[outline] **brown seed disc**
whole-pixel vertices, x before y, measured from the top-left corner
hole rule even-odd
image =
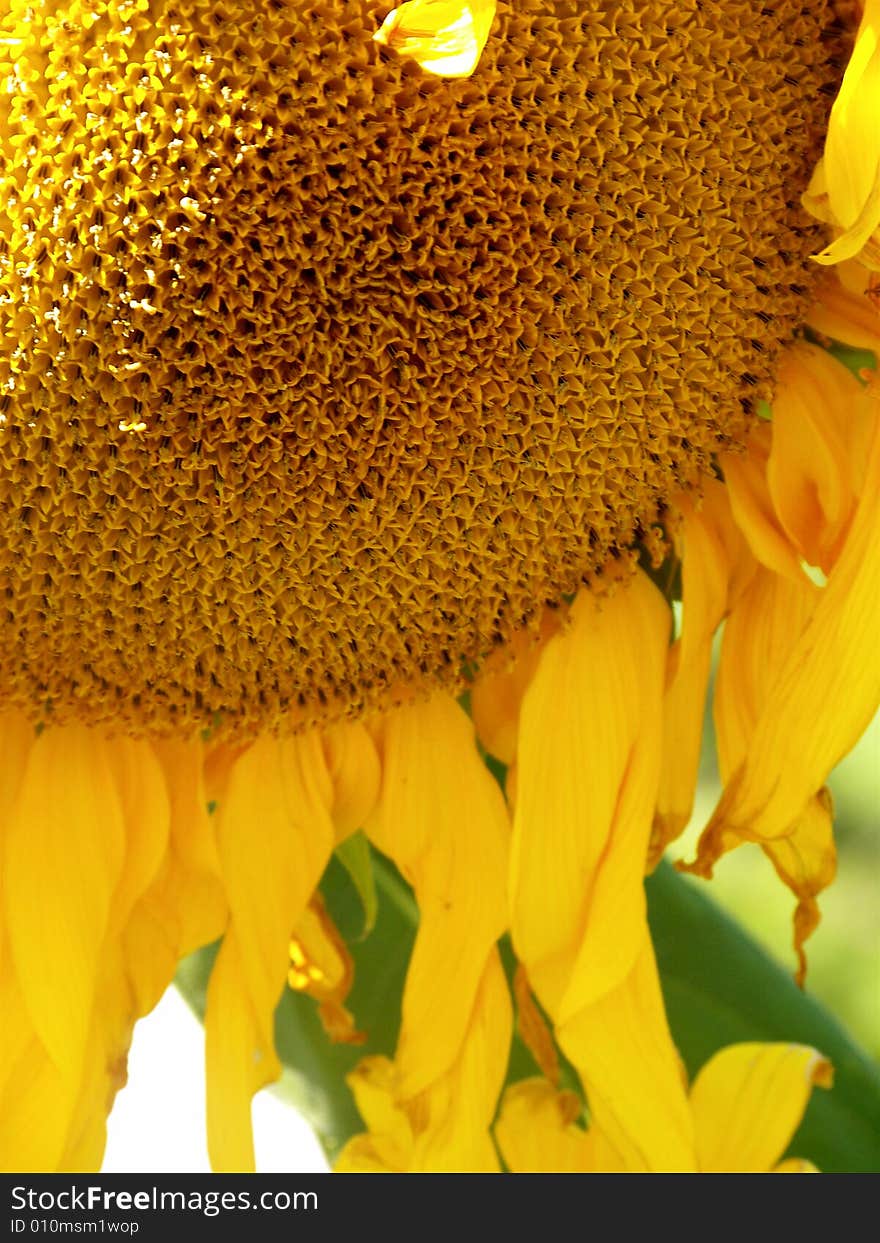
[[[5,700],[39,714],[157,733],[187,731],[216,717],[242,733],[287,719],[323,720],[387,703],[390,684],[456,686],[463,670],[629,547],[655,522],[672,490],[695,485],[716,450],[740,440],[756,398],[770,395],[775,353],[804,315],[818,238],[799,206],[841,70],[839,34],[819,0],[518,1],[501,5],[483,58],[472,79],[440,80],[371,41],[387,9],[359,0],[10,0],[0,33],[0,150],[13,192],[0,227],[0,518],[0,686]]]

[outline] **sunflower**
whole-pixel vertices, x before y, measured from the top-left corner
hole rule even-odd
[[[2,0],[0,127],[5,208],[0,218],[0,575],[2,579],[0,852],[0,1155],[9,1168],[83,1170],[101,1164],[107,1110],[122,1083],[133,1026],[160,998],[183,955],[220,938],[205,1014],[209,1147],[217,1170],[252,1169],[251,1096],[279,1075],[272,1016],[285,982],[316,997],[336,1039],[360,1039],[345,1003],[352,961],[316,891],[332,853],[362,829],[410,883],[420,912],[394,1061],[365,1063],[356,1089],[371,1134],[356,1141],[384,1168],[498,1168],[490,1129],[504,1079],[513,1012],[496,942],[509,928],[518,960],[520,1015],[534,1011],[532,1042],[543,1070],[561,1048],[589,1096],[591,1125],[635,1169],[695,1168],[692,1110],[663,1014],[641,879],[690,818],[714,634],[726,622],[714,702],[725,790],[689,867],[704,874],[739,841],[758,841],[796,895],[795,938],[800,954],[835,863],[826,775],[862,732],[878,702],[880,441],[874,353],[853,373],[839,344],[878,350],[880,5],[747,1],[415,0],[390,15],[367,0]],[[789,1116],[804,1079],[781,1076]],[[507,767],[503,790],[484,757]]]

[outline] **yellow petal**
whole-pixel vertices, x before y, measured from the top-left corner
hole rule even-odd
[[[165,775],[171,801],[168,866],[160,879],[161,898],[166,910],[174,912],[175,925],[174,936],[179,958],[215,940],[224,930],[228,915],[226,899],[222,884],[212,816],[208,813],[208,800],[204,772],[204,748],[200,742],[163,741],[154,748]]]
[[[599,1128],[628,1171],[691,1171],[696,1169],[692,1127],[683,1081],[683,1071],[669,1032],[651,942],[645,926],[637,958],[628,976],[613,989],[558,1029],[559,1044],[580,1075],[587,1094],[593,1124]]]
[[[444,694],[391,711],[375,727],[383,774],[379,801],[366,829],[377,847],[391,857],[414,889],[419,909],[419,926],[404,990],[401,1032],[396,1056],[404,1096],[415,1095],[450,1067],[457,1054],[473,1009],[474,999],[490,949],[506,925],[505,883],[507,870],[509,825],[502,794],[478,754],[471,722],[455,701]]]
[[[777,392],[774,398],[772,443],[767,466],[767,483],[773,506],[783,529],[802,558],[829,574],[856,502],[859,470],[864,462],[856,463],[855,445],[861,449],[861,425],[868,421],[871,402],[852,373],[823,349],[801,343],[786,352],[779,373]]]
[[[125,828],[125,852],[122,870],[114,892],[110,928],[111,935],[121,931],[133,907],[158,872],[167,850],[170,825],[170,803],[163,772],[151,745],[145,741],[119,737],[108,741],[106,748],[107,761],[111,767],[121,802]]]
[[[279,1076],[280,1068],[272,1040],[268,1035],[265,1014],[257,1015],[250,998],[250,982],[243,965],[238,941],[228,933],[221,946],[208,984],[205,1037],[207,1134],[210,1159],[215,1171],[249,1173],[255,1170],[250,1101],[255,1093]]]
[[[823,163],[830,211],[844,234],[816,258],[823,263],[835,263],[857,254],[880,226],[880,126],[877,119],[880,114],[880,0],[865,0],[864,10],[855,45],[829,120]]]
[[[319,734],[314,731],[285,740],[261,736],[233,765],[226,784],[224,800],[216,812],[218,849],[232,919],[209,986],[206,1025],[208,1064],[209,1148],[216,1169],[250,1169],[253,1159],[249,1119],[252,1084],[263,1085],[278,1072],[273,1043],[273,1014],[286,980],[290,934],[313,893],[334,845],[330,812],[332,796]],[[236,1004],[242,1013],[231,1019]]]
[[[732,519],[726,490],[719,481],[707,481],[700,505],[685,496],[676,503],[683,520],[676,534],[676,546],[682,561],[682,634],[669,651],[667,683],[663,706],[663,758],[651,844],[650,866],[658,861],[668,843],[680,834],[690,820],[697,780],[702,741],[704,708],[710,672],[714,634],[728,608],[730,597],[741,593],[742,582],[753,565],[742,536]]]
[[[876,306],[865,294],[868,287],[869,273],[858,264],[850,264],[827,275],[818,290],[817,299],[807,317],[808,326],[824,336],[863,349],[874,351],[880,350],[880,315]],[[857,277],[854,287],[844,282],[843,277]]]
[[[728,784],[712,822],[767,840],[784,835],[803,812],[809,799],[823,786],[832,767],[847,753],[867,726],[880,702],[880,648],[876,640],[880,611],[880,542],[876,537],[880,508],[880,417],[875,425],[862,496],[840,555],[805,628],[791,643],[790,650],[760,711],[744,761]]]
[[[544,645],[560,627],[560,610],[547,609],[543,616],[539,634],[535,636],[523,631],[517,632],[505,651],[494,654],[481,671],[471,690],[471,711],[478,737],[488,751],[507,766],[515,762],[522,699],[536,668]]]
[[[495,0],[410,0],[389,13],[373,39],[395,50],[402,56],[414,59],[426,71],[445,77],[468,77],[474,72],[484,49],[495,14]]]
[[[521,713],[514,839],[511,861],[512,931],[517,952],[544,1007],[557,1022],[619,982],[629,972],[643,936],[645,902],[642,881],[659,776],[661,741],[661,704],[670,615],[660,593],[641,572],[605,600],[583,593],[573,603],[569,629],[549,641],[524,699]]]
[[[18,794],[8,819],[5,846],[4,902],[11,951],[17,976],[36,1031],[57,1067],[78,1082],[84,1056],[102,943],[106,932],[114,892],[123,864],[125,833],[122,805],[102,736],[79,725],[46,728],[31,747]]]
[[[508,1064],[512,1027],[512,1008],[498,952],[493,948],[484,967],[463,1036],[453,1063],[418,1096],[403,1098],[398,1066],[382,1056],[365,1059],[348,1079],[360,1112],[369,1130],[347,1143],[335,1167],[344,1172],[389,1171],[432,1172],[498,1172],[498,1160],[489,1131]]]
[[[573,1173],[596,1172],[594,1135],[574,1125],[567,1107],[568,1099],[557,1092],[545,1079],[535,1078],[518,1082],[506,1090],[498,1120],[495,1126],[495,1135],[504,1160],[511,1173]]]
[[[701,1172],[767,1172],[779,1160],[801,1120],[814,1085],[830,1087],[832,1078],[831,1064],[815,1050],[804,1045],[744,1043],[721,1049],[700,1071],[692,1087],[690,1099]]]
[[[19,987],[11,971],[7,971],[4,978],[0,978],[0,1116],[0,1172],[54,1172],[58,1167],[75,1106],[78,1083],[69,1076],[63,1076],[53,1064],[36,1034]]]
[[[713,706],[720,772],[724,782],[734,773],[746,755],[757,722],[790,653],[793,641],[804,631],[817,606],[822,591],[803,575],[796,579],[780,576],[760,567],[730,613],[723,636]]]
[[[504,973],[497,950],[492,949],[483,972],[459,1055],[447,1074],[435,1081],[413,1109],[415,1116],[421,1115],[411,1168],[415,1172],[498,1172],[499,1165],[490,1130],[508,1065],[513,1022],[512,1007]]]
[[[379,790],[381,776],[378,757],[373,741],[365,727],[357,723],[341,723],[323,730],[323,743],[327,766],[333,793],[331,814],[336,831],[337,840],[341,841],[363,827],[375,804]]]
[[[773,1172],[778,1173],[820,1173],[819,1169],[813,1163],[806,1159],[802,1158],[788,1158],[777,1165]]]
[[[724,453],[719,458],[724,474],[734,518],[758,561],[768,568],[784,576],[799,581],[804,577],[799,557],[785,533],[775,512],[766,479],[766,468],[772,440],[772,428],[767,422],[753,428],[744,454]]]

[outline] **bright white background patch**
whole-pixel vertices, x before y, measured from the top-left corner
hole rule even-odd
[[[155,1010],[138,1024],[129,1061],[129,1083],[118,1095],[108,1125],[108,1142],[102,1171],[116,1173],[193,1173],[210,1171],[205,1140],[204,1044],[202,1028],[176,990],[171,987]],[[255,1098],[253,1110],[257,1169],[259,1173],[324,1172],[328,1167],[320,1147],[307,1124],[294,1111],[264,1091]]]

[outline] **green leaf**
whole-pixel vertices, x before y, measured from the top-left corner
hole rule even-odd
[[[787,1041],[812,1045],[833,1061],[836,1079],[832,1091],[815,1090],[803,1122],[791,1143],[790,1154],[808,1158],[826,1172],[880,1172],[880,1070],[855,1044],[830,1013],[806,992],[801,991],[787,972],[770,957],[690,879],[680,876],[665,862],[647,882],[650,920],[671,1030],[690,1074],[694,1075],[719,1047],[741,1041]]]
[[[364,940],[374,928],[378,912],[378,903],[371,850],[367,839],[362,830],[358,830],[336,848],[335,855],[346,870],[356,889],[363,908],[363,925],[357,940]]]

